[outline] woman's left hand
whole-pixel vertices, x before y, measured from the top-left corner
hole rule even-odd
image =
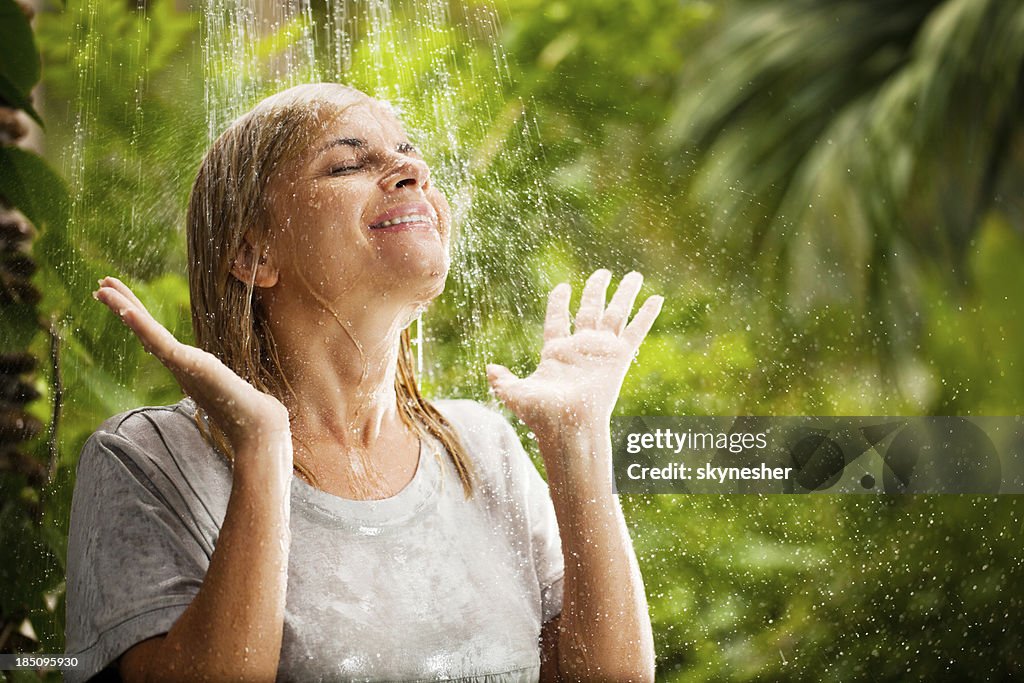
[[[486,373],[496,395],[536,433],[558,524],[565,569],[565,602],[561,615],[544,626],[545,677],[560,671],[569,680],[654,680],[654,647],[643,584],[613,483],[610,418],[624,378],[632,360],[662,307],[663,298],[655,295],[647,299],[630,322],[630,313],[643,281],[639,273],[628,273],[606,307],[604,298],[612,273],[602,269],[594,273],[584,286],[574,330],[570,331],[570,288],[566,283],[556,286],[549,297],[541,361],[532,375],[520,379],[503,366],[489,365]]]
[[[630,322],[629,316],[644,279],[637,271],[627,274],[609,303],[605,306],[606,293],[611,277],[609,270],[600,269],[588,279],[582,294],[574,330],[570,331],[570,286],[564,283],[555,287],[550,294],[544,329],[544,342],[539,365],[531,375],[521,379],[501,365],[487,365],[488,379],[495,393],[537,436],[541,442],[557,439],[563,432],[575,432],[592,427],[607,429],[623,380],[631,362],[661,309],[663,297],[654,295],[646,300]]]

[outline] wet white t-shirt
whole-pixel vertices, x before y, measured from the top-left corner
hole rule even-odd
[[[449,456],[437,440],[424,441],[414,479],[394,497],[378,501],[346,500],[321,491],[294,477],[291,488],[291,544],[279,681],[402,680],[537,681],[539,674],[539,635],[543,624],[561,611],[563,564],[556,520],[546,484],[522,448],[513,429],[501,415],[473,401],[439,401],[435,404],[457,431],[476,469],[475,493],[467,500]],[[187,399],[173,406],[137,409],[110,419],[88,440],[81,455],[72,506],[67,571],[67,652],[79,658],[80,667],[65,674],[70,683],[88,680],[139,641],[167,632],[199,591],[221,528],[231,487],[230,467],[202,438],[193,421],[194,404]]]

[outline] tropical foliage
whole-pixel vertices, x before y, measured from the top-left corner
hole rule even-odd
[[[59,367],[59,356],[50,321],[39,314],[40,292],[31,279],[37,268],[30,245],[39,232],[61,234],[66,230],[69,195],[63,181],[41,157],[26,148],[32,123],[43,124],[30,95],[40,77],[40,58],[31,28],[29,7],[11,0],[0,0],[0,333],[0,545],[6,554],[0,567],[0,652],[35,648],[37,640],[58,645],[55,613],[61,578],[54,568],[66,541],[52,522],[52,511],[60,509],[59,459],[54,430],[59,418],[59,381],[49,393],[54,407],[53,413],[38,400],[43,394],[37,372],[44,358]],[[50,429],[44,431],[44,420],[48,421]]]
[[[264,93],[309,78],[343,79],[393,101],[419,137],[461,220],[449,289],[423,319],[424,378],[430,393],[488,399],[481,367],[492,358],[524,371],[536,360],[544,290],[564,278],[578,286],[592,268],[640,269],[668,304],[623,388],[620,414],[1019,414],[1024,406],[1024,323],[1013,296],[1024,288],[1024,116],[1024,4],[997,0],[887,1],[734,0],[718,3],[670,0],[511,0],[495,10],[485,2],[313,3],[307,12],[285,16],[277,3],[265,27],[224,1],[216,12],[182,12],[169,2],[111,3],[69,0],[67,8],[38,18],[49,163],[62,169],[73,190],[68,222],[52,219],[35,248],[42,312],[58,321],[63,392],[57,476],[39,521],[4,525],[0,566],[20,568],[7,593],[28,604],[41,651],[61,649],[62,547],[76,455],[87,435],[105,418],[129,407],[177,400],[175,383],[88,295],[97,276],[123,274],[168,327],[189,338],[182,225],[185,196],[210,134]],[[622,498],[647,584],[662,679],[823,681],[964,678],[1009,679],[1024,673],[1024,639],[1021,635],[1024,510],[1014,497],[650,497]],[[31,339],[36,356],[49,357],[46,337]],[[4,484],[4,510],[23,494]]]

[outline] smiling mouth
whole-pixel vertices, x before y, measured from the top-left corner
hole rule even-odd
[[[432,227],[434,224],[434,216],[423,214],[411,214],[409,215],[400,216],[374,224],[369,226],[370,229],[375,230],[407,224],[425,224]]]

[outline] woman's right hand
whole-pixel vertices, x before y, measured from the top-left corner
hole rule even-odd
[[[184,390],[224,432],[234,452],[233,485],[214,551],[199,592],[167,633],[133,645],[119,660],[120,675],[125,681],[238,680],[273,680],[278,670],[282,638],[290,542],[289,521],[289,487],[292,474],[292,452],[287,409],[275,398],[255,389],[207,351],[181,343],[157,322],[128,287],[114,277],[103,278],[93,296],[119,315],[150,353],[154,354],[171,372]]]
[[[292,467],[288,411],[278,399],[257,389],[237,375],[212,354],[196,347],[181,343],[153,317],[130,289],[115,277],[106,277],[99,281],[99,288],[92,296],[113,310],[136,335],[146,350],[154,355],[170,370],[182,389],[224,432],[237,457],[246,452],[270,450],[288,457],[287,472],[290,477]]]

